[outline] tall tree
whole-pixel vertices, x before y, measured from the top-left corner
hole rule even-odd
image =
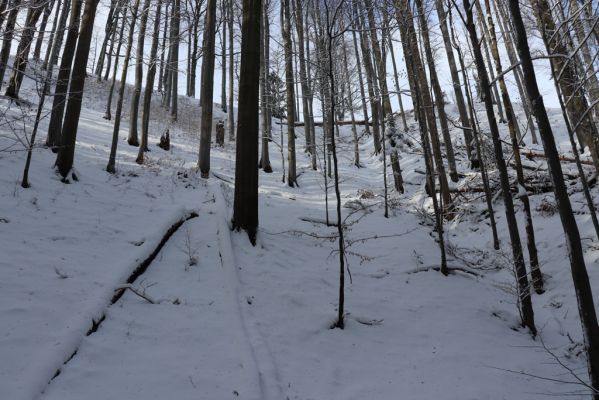
[[[53,148],[53,151],[57,151],[57,147],[61,142],[61,135],[63,124],[63,120],[72,68],[73,61],[77,44],[81,15],[82,0],[71,0],[72,3],[67,35],[64,48],[55,88],[51,115],[48,127],[46,146]]]
[[[56,162],[59,172],[66,182],[66,178],[72,169],[74,156],[76,138],[81,108],[88,59],[97,7],[99,0],[85,0],[84,10],[81,19],[81,27],[79,33],[79,39],[77,43],[72,71],[63,127],[62,130],[61,143]]]
[[[251,243],[255,246],[258,223],[258,148],[259,126],[258,122],[259,106],[260,42],[261,8],[261,0],[243,0],[243,9],[240,76],[239,81],[237,148],[236,153],[235,184],[233,219],[233,228],[246,230]]]
[[[107,163],[106,171],[110,173],[116,173],[116,156],[123,104],[125,92],[127,72],[132,49],[135,27],[138,15],[140,0],[135,0],[131,13],[131,17],[129,27],[129,35],[123,64],[120,84],[114,121],[112,140],[108,164]]]
[[[214,70],[215,48],[216,8],[216,0],[208,0],[205,22],[203,58],[202,66],[201,87],[201,98],[200,102],[201,108],[200,144],[198,165],[200,169],[202,178],[208,178],[210,169],[210,151],[212,127],[213,103],[213,86]],[[260,36],[256,36],[257,40]]]
[[[135,69],[135,80],[133,93],[130,104],[129,127],[128,144],[134,146],[139,146],[138,129],[139,101],[140,101],[143,76],[143,55],[147,24],[150,5],[150,0],[144,0],[143,6],[141,12],[140,26],[138,34],[137,49]]]
[[[537,119],[539,131],[547,158],[560,218],[566,239],[571,269],[582,327],[585,347],[587,354],[587,364],[592,387],[595,388],[594,399],[599,400],[599,344],[599,329],[592,292],[584,259],[579,231],[567,191],[557,149],[550,122],[545,109],[543,99],[539,91],[528,43],[527,34],[522,19],[519,2],[510,0],[509,5],[510,12],[514,26],[518,52],[522,63],[523,71],[526,77],[525,86],[528,94],[532,100],[534,114]]]
[[[27,14],[24,27],[16,54],[14,62],[12,74],[9,80],[5,95],[14,98],[18,98],[20,89],[28,62],[31,45],[33,41],[35,31],[37,22],[43,10],[43,0],[34,0],[30,5]]]
[[[281,6],[283,7],[283,25],[282,30],[284,50],[285,68],[286,94],[287,133],[288,149],[288,175],[287,184],[291,187],[297,186],[296,160],[295,137],[295,106],[294,79],[292,53],[290,0],[282,0]]]
[[[499,173],[505,208],[505,214],[511,243],[512,253],[518,287],[519,304],[521,308],[522,324],[527,327],[534,337],[537,332],[534,320],[534,314],[529,284],[525,265],[520,237],[512,199],[509,179],[497,122],[494,112],[490,83],[487,71],[474,21],[470,0],[463,0],[466,16],[464,21],[470,38],[482,94],[493,142],[496,163]]]
[[[148,142],[151,105],[151,101],[154,88],[154,82],[156,73],[157,55],[158,45],[160,38],[160,24],[162,5],[163,0],[157,0],[152,43],[149,62],[148,71],[144,93],[142,115],[142,123],[141,142],[136,161],[138,164],[142,164],[144,160],[144,152],[146,152],[148,148],[147,144]]]

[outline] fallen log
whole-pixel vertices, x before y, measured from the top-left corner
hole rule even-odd
[[[351,125],[353,121],[349,120],[345,120],[341,121],[336,121],[336,125],[342,126],[347,125]],[[358,120],[353,122],[357,125],[366,125],[367,122],[369,124],[368,125],[372,126],[372,121]],[[323,121],[314,121],[314,126],[318,127],[322,127],[323,125]],[[298,122],[296,122],[294,126],[297,127],[302,127],[306,124],[302,121]],[[281,122],[277,122],[277,125],[286,125],[286,123]]]
[[[532,160],[535,158],[541,158],[545,159],[546,157],[547,156],[543,153],[534,152],[532,150],[528,151],[525,151],[520,154],[524,156],[530,160]],[[563,155],[559,156],[560,161],[575,163],[576,162],[575,158]],[[592,160],[588,160],[582,159],[579,161],[584,165],[594,165]]]

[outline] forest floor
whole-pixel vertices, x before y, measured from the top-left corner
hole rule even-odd
[[[406,194],[390,191],[390,218],[383,217],[382,158],[373,154],[372,137],[362,137],[360,146],[363,168],[353,166],[351,126],[341,128],[339,142],[342,208],[348,244],[345,330],[330,329],[336,317],[339,273],[336,228],[325,225],[324,177],[320,171],[311,171],[302,128],[297,129],[299,187],[291,188],[282,181],[281,125],[276,124],[270,152],[274,173],[260,173],[260,225],[257,245],[252,247],[245,234],[229,230],[232,209],[235,143],[211,148],[212,177],[204,181],[196,170],[199,117],[197,102],[181,98],[178,123],[170,124],[156,97],[147,163],[140,167],[134,162],[138,150],[120,140],[116,175],[105,173],[113,123],[102,118],[107,86],[89,80],[79,129],[75,163],[79,181],[63,185],[53,169],[54,155],[43,147],[34,150],[29,189],[19,187],[26,154],[5,125],[11,119],[18,135],[30,129],[27,118],[18,125],[13,122],[31,111],[0,100],[3,114],[0,148],[13,147],[0,155],[0,400],[143,399],[323,399],[509,399],[584,398],[585,389],[572,373],[586,381],[581,329],[562,231],[551,192],[530,197],[546,291],[532,297],[539,334],[535,340],[520,327],[502,199],[494,201],[502,248],[495,252],[481,193],[459,194],[456,218],[445,225],[451,273],[447,278],[437,271],[440,257],[430,214],[432,207],[423,189],[423,162],[417,146],[401,151]],[[578,185],[570,186],[582,238],[592,286],[599,299],[599,249]],[[154,252],[171,225],[196,213],[178,228],[131,286],[142,297],[129,290],[112,305],[111,300],[141,262]],[[453,131],[462,177],[456,188],[476,184],[477,176],[467,166],[459,132]],[[569,153],[558,111],[551,111],[562,153]],[[167,152],[155,146],[164,127],[170,127],[172,148]],[[546,164],[537,159],[526,161],[542,179],[546,174]],[[329,214],[334,215],[335,198],[329,186]],[[522,211],[518,202],[522,238],[525,245]],[[120,138],[127,138],[127,124],[123,122]],[[417,137],[416,124],[410,119],[412,136]],[[32,86],[23,95],[35,100]]]

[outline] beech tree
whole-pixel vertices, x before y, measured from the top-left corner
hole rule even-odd
[[[259,127],[258,123],[259,107],[260,48],[260,28],[262,17],[262,0],[243,0],[243,12],[240,75],[239,84],[237,141],[233,219],[232,223],[234,229],[242,229],[247,232],[250,242],[255,246],[258,223],[258,147]]]
[[[200,142],[198,166],[201,172],[202,178],[208,178],[210,169],[210,154],[212,123],[213,96],[214,61],[215,55],[216,4],[216,0],[207,0],[207,8],[205,22],[203,58],[202,66],[201,87],[201,98],[200,102],[201,110]]]

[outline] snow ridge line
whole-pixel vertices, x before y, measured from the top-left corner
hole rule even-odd
[[[242,307],[244,300],[240,291],[241,282],[238,274],[231,236],[231,229],[227,221],[228,212],[220,184],[215,183],[210,186],[218,185],[217,189],[213,190],[217,211],[220,216],[217,231],[219,247],[223,267],[227,272],[228,276],[227,280],[230,286],[245,339],[257,372],[261,395],[258,400],[280,400],[284,399],[278,372],[273,359],[272,354],[257,326],[249,321]]]
[[[83,315],[97,315],[97,320],[93,316],[91,326],[85,332],[83,327],[78,331],[85,334],[76,333],[76,338],[67,339],[65,344],[59,347],[58,352],[63,347],[62,354],[70,354],[66,357],[63,356],[59,366],[54,366],[51,371],[47,365],[44,372],[54,371],[53,375],[47,380],[36,385],[31,385],[31,389],[34,391],[31,396],[24,396],[23,398],[37,399],[42,395],[55,378],[61,374],[62,370],[76,355],[81,344],[85,337],[89,336],[96,332],[106,317],[108,309],[118,301],[127,290],[123,288],[116,291],[109,292],[112,296],[107,305],[103,306],[100,311],[93,311]],[[195,211],[185,211],[177,210],[178,220],[168,228],[150,254],[144,257],[128,275],[124,275],[126,279],[120,278],[118,284],[111,287],[118,287],[124,281],[128,284],[134,283],[149,267],[153,261],[175,232],[188,220],[198,217],[200,215]],[[135,263],[142,257],[137,257]]]

